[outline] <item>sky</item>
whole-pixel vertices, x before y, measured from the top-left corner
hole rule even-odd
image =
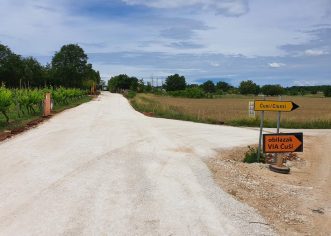
[[[331,84],[331,0],[124,0],[0,0],[0,43],[7,45],[16,53],[26,56],[33,56],[44,64],[51,61],[52,57],[63,45],[71,43],[78,44],[84,49],[95,69],[99,70],[103,79],[107,80],[112,76],[123,73],[147,80],[154,78],[164,78],[169,75],[177,73],[185,76],[189,83],[200,83],[209,79],[216,82],[222,80],[236,86],[243,80],[252,80],[259,85],[270,84],[280,84],[284,86]]]

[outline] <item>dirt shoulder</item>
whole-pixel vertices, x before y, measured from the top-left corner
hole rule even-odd
[[[270,171],[267,164],[246,164],[241,162],[244,154],[249,148],[245,147],[225,150],[221,150],[219,154],[216,158],[208,160],[207,164],[214,175],[215,181],[226,191],[231,194],[237,199],[257,209],[276,230],[282,235],[331,235],[331,229],[331,159],[329,155],[331,152],[331,134],[317,136],[305,136],[304,152],[298,155],[299,159],[287,163],[291,168],[291,173],[288,175],[278,174]]]

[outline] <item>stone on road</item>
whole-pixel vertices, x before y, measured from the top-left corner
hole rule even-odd
[[[256,143],[259,134],[256,130],[203,124],[146,117],[134,110],[123,96],[104,92],[95,100],[59,114],[36,128],[15,137],[0,144],[0,235],[271,235],[275,233],[265,223],[264,219],[252,208],[237,201],[230,195],[221,190],[214,182],[203,160],[214,155],[217,149],[239,146]]]

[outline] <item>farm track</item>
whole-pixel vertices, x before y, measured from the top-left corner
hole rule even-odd
[[[122,96],[105,92],[98,99],[61,113],[37,127],[0,144],[0,235],[273,235],[274,231],[267,225],[262,217],[252,208],[235,200],[232,196],[224,192],[216,185],[204,160],[215,155],[217,150],[255,143],[258,138],[258,130],[201,124],[171,120],[149,118],[135,111]],[[261,224],[253,224],[249,222],[261,222]]]

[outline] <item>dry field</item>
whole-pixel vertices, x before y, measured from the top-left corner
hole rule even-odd
[[[239,96],[235,98],[231,97],[227,97],[215,99],[200,99],[180,98],[165,96],[158,96],[150,94],[138,94],[134,99],[137,104],[142,104],[150,106],[152,112],[159,110],[173,110],[189,116],[198,121],[203,121],[207,120],[214,121],[217,123],[222,122],[228,123],[234,120],[247,119],[248,117],[248,102],[257,99],[262,99],[258,97],[247,97]],[[292,101],[300,106],[297,110],[290,112],[283,112],[281,115],[281,120],[287,122],[303,123],[321,121],[331,124],[331,98],[317,97],[287,96],[283,96],[283,101]],[[276,112],[266,112],[265,117],[267,121],[275,122],[277,114]],[[267,100],[278,100],[278,97],[268,97]],[[259,112],[257,112],[255,117],[259,118]]]

